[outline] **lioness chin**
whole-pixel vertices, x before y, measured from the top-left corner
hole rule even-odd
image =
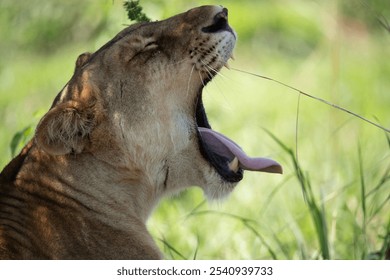
[[[81,54],[77,60],[74,75],[56,97],[51,108],[38,124],[34,137],[24,148],[20,154],[5,167],[0,176],[0,259],[159,259],[163,257],[146,228],[145,223],[154,207],[163,196],[174,193],[191,186],[200,186],[209,198],[218,198],[230,193],[243,176],[243,169],[271,172],[281,172],[280,165],[269,159],[249,158],[233,141],[211,129],[202,102],[202,89],[225,64],[230,57],[236,41],[236,34],[228,24],[227,9],[219,6],[202,6],[162,21],[136,24],[126,28],[96,52]]]

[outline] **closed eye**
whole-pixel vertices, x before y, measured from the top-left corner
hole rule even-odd
[[[149,41],[151,42],[148,42],[145,46],[143,51],[146,51],[156,49],[158,46],[157,42],[153,41]]]

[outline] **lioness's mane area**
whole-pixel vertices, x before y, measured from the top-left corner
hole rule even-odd
[[[161,197],[176,193],[188,187],[199,186],[210,199],[223,197],[230,193],[242,178],[244,169],[271,172],[281,172],[281,166],[269,159],[249,158],[238,145],[225,136],[211,129],[202,103],[202,89],[225,64],[231,56],[236,40],[236,34],[228,24],[228,10],[220,6],[202,6],[162,21],[136,24],[123,30],[95,53],[85,53],[79,56],[73,76],[56,97],[50,109],[39,122],[32,140],[22,150],[2,171],[0,177],[0,259],[159,259],[163,257],[147,230],[145,223]]]

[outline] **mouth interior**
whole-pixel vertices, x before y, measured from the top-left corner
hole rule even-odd
[[[200,93],[198,99],[196,107],[196,121],[198,128],[199,144],[201,153],[206,160],[215,168],[218,173],[225,181],[232,182],[239,182],[243,177],[243,170],[257,171],[273,173],[282,173],[282,168],[280,164],[268,158],[250,157],[242,150],[240,146],[230,139],[222,134],[211,129],[211,127],[208,121],[202,99],[202,93]]]
[[[197,104],[196,109],[196,121],[198,128],[198,136],[200,149],[201,153],[206,160],[213,166],[223,179],[229,182],[236,182],[240,181],[243,177],[243,170],[244,169],[240,168],[235,172],[229,169],[228,163],[232,160],[228,153],[224,153],[218,152],[217,141],[213,141],[208,138],[207,137],[204,131],[211,130],[211,127],[208,121],[204,106],[203,107],[202,92],[199,95]]]

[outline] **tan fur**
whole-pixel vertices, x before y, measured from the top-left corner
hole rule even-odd
[[[158,259],[163,257],[146,228],[145,223],[158,201],[165,195],[173,194],[189,186],[201,186],[208,197],[217,198],[230,193],[236,183],[227,183],[202,156],[199,150],[197,131],[194,118],[196,101],[203,86],[203,80],[207,79],[211,71],[218,71],[230,57],[236,38],[229,32],[203,33],[201,29],[212,24],[215,15],[223,11],[221,7],[203,6],[163,21],[129,26],[94,54],[86,53],[79,57],[73,77],[58,95],[51,108],[38,124],[34,138],[23,150],[2,172],[0,178],[0,259]]]

